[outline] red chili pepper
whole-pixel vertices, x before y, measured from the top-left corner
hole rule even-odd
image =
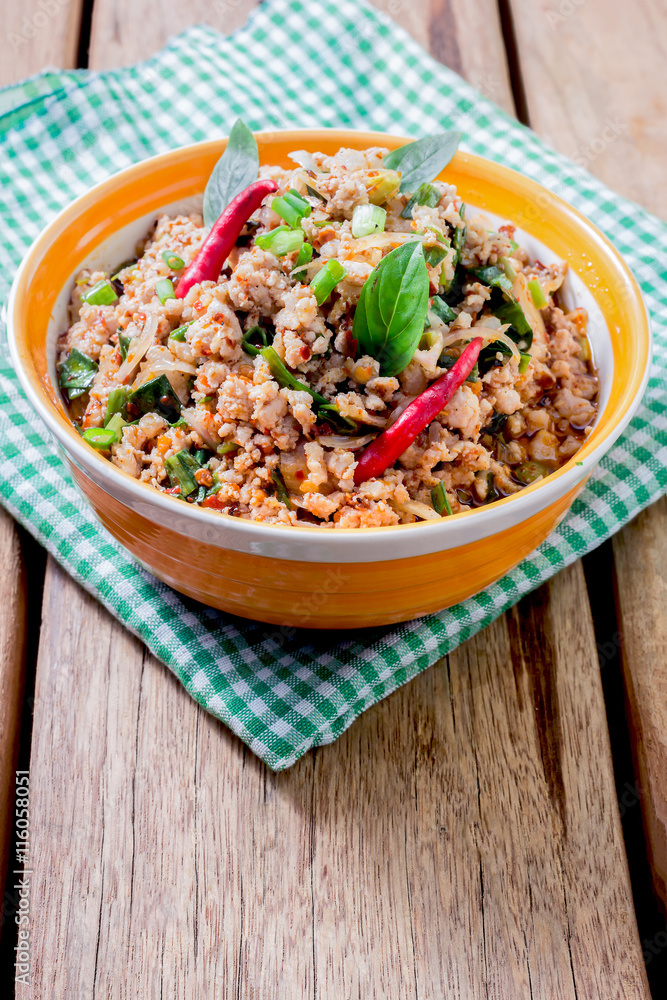
[[[476,364],[482,344],[482,338],[476,337],[469,343],[452,368],[429,386],[409,404],[393,425],[376,438],[362,453],[354,473],[354,481],[357,486],[369,479],[381,476],[413,442],[424,428],[428,425],[450,400],[457,389],[461,386]]]
[[[276,182],[270,179],[262,179],[251,184],[232,200],[214,224],[194,259],[181,277],[175,292],[177,298],[184,298],[192,286],[204,281],[217,281],[225,262],[250,216],[258,209],[266,196],[278,190]]]

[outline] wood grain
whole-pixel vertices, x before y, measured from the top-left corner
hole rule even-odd
[[[76,58],[83,0],[23,0],[23,2],[3,5],[3,30],[0,36],[0,86],[4,86],[41,71],[47,67],[70,68],[76,66]]]
[[[531,123],[535,129],[563,152],[583,159],[590,170],[613,188],[667,219],[667,190],[662,180],[667,159],[667,96],[661,81],[667,46],[667,4],[662,0],[645,0],[633,6],[631,16],[624,17],[616,30],[608,31],[610,10],[605,0],[593,0],[562,7],[573,12],[563,18],[557,5],[526,0],[511,0]],[[667,501],[662,500],[614,539],[619,627],[623,640],[623,657],[639,788],[656,889],[667,906],[667,675],[665,601],[667,566],[665,539],[667,535]],[[592,44],[592,40],[603,38],[605,44]]]
[[[25,679],[25,658],[27,607],[26,578],[18,533],[12,519],[0,509],[0,565],[3,571],[0,580],[0,884],[4,886],[7,869],[9,844],[13,826],[14,810],[15,775],[21,712]]]
[[[309,755],[284,774],[274,775],[217,722],[202,712],[162,666],[51,563],[47,573],[45,617],[38,668],[32,766],[35,844],[33,996],[282,998],[401,997],[597,998],[647,996],[615,801],[594,642],[581,568],[574,567],[441,663],[368,712],[336,744]],[[485,33],[487,70],[498,83],[493,99],[512,107],[495,3],[412,3],[406,26],[428,24],[434,52],[449,44],[464,75],[479,71],[480,56],[474,37],[462,31],[464,9]],[[122,4],[98,3],[93,24],[93,63],[132,61]],[[134,5],[143,56],[163,41],[146,4]],[[173,11],[168,30],[176,30],[181,12]]]

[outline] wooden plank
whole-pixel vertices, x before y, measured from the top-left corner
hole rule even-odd
[[[613,188],[667,219],[667,191],[663,182],[664,164],[667,160],[667,98],[662,82],[667,21],[667,6],[663,0],[648,0],[633,7],[631,16],[610,17],[610,5],[604,0],[587,0],[583,4],[537,5],[527,0],[511,0],[531,125],[563,152],[575,156]],[[660,502],[614,538],[617,579],[617,601],[638,782],[656,889],[667,905],[667,628],[664,611],[667,582],[667,501]],[[604,38],[604,44],[591,45],[589,40]]]
[[[580,566],[573,568],[453,655],[365,714],[341,739],[278,776],[271,773],[216,721],[202,713],[173,678],[52,564],[48,570],[45,629],[40,652],[32,763],[35,859],[33,996],[200,996],[290,998],[480,996],[644,999],[646,992],[615,802],[593,636]],[[448,44],[466,75],[481,67],[477,37],[462,29],[473,22],[483,30],[495,100],[512,107],[495,2],[419,2],[405,10],[405,24],[428,25],[434,52]],[[166,10],[157,28],[148,4],[119,5],[97,3],[91,51],[98,67],[115,44],[117,61],[132,61],[127,24],[134,24],[142,58],[161,43],[162,23],[177,31],[179,10]],[[577,615],[578,637],[572,646],[571,621]]]
[[[0,86],[4,86],[41,71],[47,67],[70,68],[76,66],[79,30],[82,13],[83,0],[26,0],[20,3],[6,4],[3,10],[3,32],[0,38]]]
[[[27,618],[26,579],[18,532],[11,518],[0,508],[0,564],[3,570],[0,579],[0,827],[0,884],[4,886],[8,863],[8,850],[14,822],[15,773],[25,677],[26,622]]]
[[[5,884],[10,839],[14,822],[15,773],[25,679],[26,628],[29,620],[31,628],[38,629],[42,608],[27,608],[26,574],[18,531],[12,519],[0,509],[0,632],[0,885]],[[67,68],[75,66],[78,33],[76,29],[81,17],[82,0],[27,0],[20,4],[9,5],[3,12],[3,32],[0,38],[0,86],[12,84],[51,65]]]

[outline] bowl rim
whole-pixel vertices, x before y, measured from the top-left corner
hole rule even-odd
[[[85,444],[70,421],[63,426],[58,412],[41,385],[39,392],[23,365],[14,322],[17,306],[33,263],[42,248],[67,221],[95,202],[100,195],[116,186],[120,180],[136,178],[176,157],[224,149],[228,137],[186,144],[136,162],[115,172],[68,203],[40,232],[27,251],[16,273],[7,303],[7,330],[10,353],[19,381],[31,404],[50,432],[81,468],[96,461],[96,469],[108,485],[101,488],[114,495],[114,481],[118,481],[139,501],[149,502],[167,515],[175,512],[174,504],[178,505],[178,515],[214,527],[224,520],[227,531],[289,543],[297,534],[326,543],[326,538],[337,538],[339,543],[328,543],[347,548],[354,538],[393,534],[417,529],[421,532],[442,533],[443,549],[465,519],[474,515],[480,538],[494,533],[489,525],[511,506],[516,522],[521,520],[521,510],[527,518],[535,509],[534,497],[538,492],[543,496],[537,507],[542,509],[589,476],[604,454],[611,448],[635,414],[645,391],[651,367],[653,344],[650,317],[643,294],[633,273],[610,239],[579,210],[554,192],[516,170],[479,155],[458,150],[453,161],[520,184],[528,196],[548,195],[550,208],[568,216],[597,243],[622,273],[634,296],[634,305],[642,319],[645,353],[643,366],[635,365],[632,386],[623,405],[593,448],[587,442],[562,466],[546,478],[492,504],[432,520],[384,526],[314,531],[312,525],[284,525],[254,521],[180,502],[177,498],[156,490],[151,484],[135,479]],[[281,129],[253,132],[260,147],[270,148],[273,142],[285,142],[290,135],[315,142],[323,139],[354,137],[365,145],[388,145],[392,148],[415,140],[395,133],[323,127]]]

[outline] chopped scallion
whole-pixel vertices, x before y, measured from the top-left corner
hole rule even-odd
[[[240,445],[233,441],[228,441],[218,445],[215,452],[219,455],[223,455],[228,453],[239,449]]]
[[[431,498],[432,504],[436,512],[441,516],[453,515],[452,509],[443,483],[441,481],[431,492]]]
[[[120,386],[110,391],[108,398],[104,422],[104,426],[107,426],[114,415],[121,413],[125,405],[128,393],[128,387]]]
[[[291,230],[286,226],[281,226],[269,232],[256,237],[255,244],[261,248],[277,256],[283,256],[300,249],[304,241],[304,235],[302,231],[298,230]]]
[[[286,221],[291,228],[296,229],[300,228],[302,219],[310,215],[312,210],[310,205],[293,187],[284,196],[273,199],[272,204],[273,211]]]
[[[91,305],[112,305],[118,298],[116,292],[108,279],[102,279],[95,284],[88,292],[83,295],[83,301]]]
[[[360,238],[384,231],[386,220],[386,210],[379,206],[369,204],[355,206],[352,219],[352,234],[354,238]]]
[[[537,309],[542,309],[546,307],[548,303],[543,289],[538,279],[535,278],[528,281],[528,287],[534,304]]]
[[[81,396],[92,386],[95,375],[98,370],[98,364],[87,355],[77,349],[73,348],[68,357],[59,367],[59,385],[71,401]]]
[[[257,356],[262,348],[267,347],[269,343],[266,330],[261,325],[254,325],[243,335],[242,342],[242,349],[252,357]]]
[[[186,265],[182,258],[170,251],[162,251],[162,258],[166,265],[173,270],[180,270]]]
[[[111,418],[107,424],[105,429],[113,431],[115,438],[114,443],[120,443],[122,439],[122,430],[127,424],[120,412],[116,412]]]
[[[169,338],[177,342],[185,342],[185,332],[194,321],[190,321],[170,333]]]
[[[310,286],[316,298],[318,305],[322,305],[328,298],[337,284],[346,276],[347,272],[340,262],[332,258],[314,277],[311,282]]]
[[[116,431],[108,428],[88,428],[83,433],[83,439],[94,448],[100,450],[108,450],[112,444],[116,443]]]
[[[276,498],[291,510],[294,509],[290,499],[288,491],[281,472],[276,468],[272,473],[271,477],[276,487]]]
[[[169,299],[176,297],[172,281],[166,278],[161,278],[156,281],[155,287],[155,291],[161,303],[164,304]]]
[[[519,373],[523,375],[526,371],[531,361],[531,355],[526,353],[521,353],[520,357],[519,368]]]

